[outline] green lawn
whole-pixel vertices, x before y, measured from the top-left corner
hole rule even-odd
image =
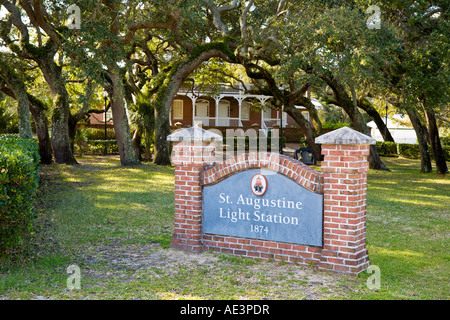
[[[449,236],[450,179],[432,174],[419,174],[419,161],[389,158],[383,159],[393,171],[387,172],[370,171],[368,179],[368,201],[367,238],[370,261],[381,270],[381,286],[379,290],[370,290],[366,285],[368,274],[364,273],[357,277],[336,275],[290,264],[257,261],[209,253],[189,254],[169,248],[173,225],[174,197],[174,170],[170,167],[160,167],[149,164],[128,168],[121,167],[117,157],[79,157],[80,166],[53,165],[43,167],[35,234],[24,244],[25,250],[16,254],[12,262],[0,267],[0,299],[243,299],[449,299]],[[67,287],[67,268],[72,264],[81,269],[81,289],[69,291]]]
[[[367,238],[369,254],[371,263],[379,266],[381,271],[381,290],[375,294],[369,294],[366,298],[412,299],[416,298],[425,299],[449,299],[450,261],[449,249],[450,179],[436,176],[436,174],[419,174],[419,161],[393,158],[383,158],[392,172],[370,171],[368,178],[368,197]]]

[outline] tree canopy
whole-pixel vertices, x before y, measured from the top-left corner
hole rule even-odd
[[[31,131],[30,112],[38,135],[41,148],[41,158],[62,163],[75,163],[73,145],[77,124],[89,114],[99,111],[107,94],[112,113],[121,163],[125,165],[139,164],[139,145],[143,137],[147,150],[154,149],[154,161],[158,164],[170,164],[169,146],[165,138],[170,132],[170,107],[173,99],[182,84],[197,86],[207,83],[250,81],[254,92],[273,95],[272,108],[284,110],[297,122],[308,144],[320,155],[320,148],[313,140],[322,133],[322,118],[305,93],[309,90],[328,105],[340,109],[355,129],[369,135],[366,118],[372,117],[387,141],[392,139],[381,117],[385,104],[392,110],[407,114],[417,133],[421,154],[423,172],[431,171],[430,145],[438,172],[445,173],[447,168],[440,141],[439,126],[448,123],[448,15],[449,5],[440,1],[414,0],[403,1],[337,0],[330,1],[282,0],[157,0],[153,1],[129,0],[77,1],[76,5],[66,0],[51,1],[0,0],[2,18],[0,22],[0,87],[2,92],[16,100],[20,134],[29,138]],[[373,147],[370,160],[371,168],[386,169]],[[294,106],[303,105],[309,112],[312,123]]]

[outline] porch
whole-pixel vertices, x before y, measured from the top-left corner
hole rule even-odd
[[[261,129],[266,130],[271,128],[276,124],[285,127],[296,122],[288,120],[287,114],[277,110],[272,110],[269,106],[269,100],[273,97],[262,95],[246,94],[242,89],[223,86],[217,94],[212,94],[206,90],[200,90],[194,91],[181,88],[178,93],[173,102],[171,110],[171,124],[179,122],[184,126],[192,126],[200,122],[203,127],[232,127],[237,128],[250,127],[257,123]]]

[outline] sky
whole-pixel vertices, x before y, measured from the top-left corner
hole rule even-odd
[[[2,20],[6,17],[7,11],[3,6],[0,6],[0,19]],[[0,45],[0,52],[5,52],[9,50],[5,47]]]
[[[7,11],[1,4],[0,9],[0,19],[4,19],[7,13]]]

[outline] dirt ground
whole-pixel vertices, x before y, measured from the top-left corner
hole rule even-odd
[[[86,267],[94,266],[98,263],[106,264],[105,267],[111,272],[99,274],[94,267],[84,275],[95,278],[116,277],[122,275],[122,271],[126,271],[129,276],[127,280],[133,280],[134,276],[129,274],[152,275],[156,269],[164,270],[169,279],[180,267],[186,270],[207,270],[206,277],[217,277],[220,282],[220,275],[230,269],[234,270],[234,278],[233,282],[242,287],[256,287],[261,285],[261,278],[264,278],[264,290],[272,293],[265,299],[304,299],[308,300],[335,299],[341,299],[345,297],[345,292],[354,289],[342,284],[352,278],[346,275],[334,274],[292,264],[269,261],[258,261],[238,262],[233,258],[209,252],[193,253],[171,248],[166,249],[160,248],[158,244],[154,243],[146,245],[124,245],[118,242],[98,246],[89,250],[89,254],[85,256]],[[255,297],[242,296],[241,299],[252,299]]]

